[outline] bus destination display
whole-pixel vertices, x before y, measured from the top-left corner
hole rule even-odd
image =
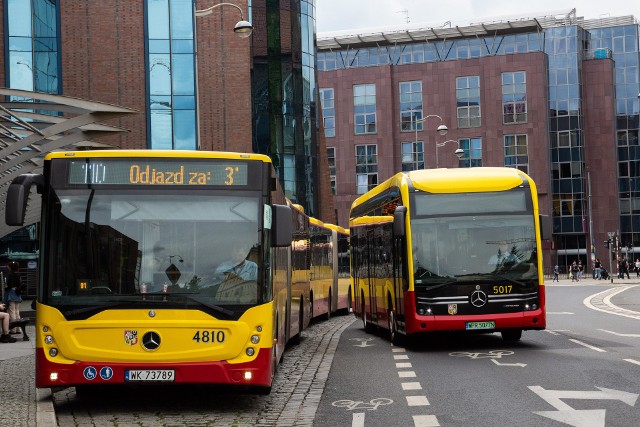
[[[162,161],[106,160],[102,159],[88,161],[70,161],[68,183],[82,185],[150,185],[213,186],[246,186],[248,181],[248,165],[245,163],[228,161],[182,162],[176,160],[170,161]]]

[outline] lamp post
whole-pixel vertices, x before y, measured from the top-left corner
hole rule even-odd
[[[201,139],[200,134],[200,110],[199,105],[200,101],[199,92],[198,66],[197,31],[196,18],[210,15],[217,8],[224,6],[229,6],[237,9],[240,13],[240,20],[235,24],[233,32],[242,38],[246,38],[250,36],[253,29],[252,24],[244,19],[244,14],[241,8],[236,4],[225,2],[219,3],[207,8],[200,10],[196,9],[196,2],[194,2],[193,9],[194,56],[195,62],[195,78],[196,106],[197,110],[196,115],[197,145],[197,149],[200,149],[200,143]],[[226,147],[226,138],[225,140],[225,149]]]
[[[434,114],[430,114],[420,119],[415,119],[414,123],[415,131],[415,138],[414,140],[417,144],[418,140],[418,123],[424,123],[428,119],[432,117],[439,119],[441,124],[436,128],[437,132],[441,135],[445,135],[448,131],[448,127],[444,123],[442,118],[438,115]],[[436,142],[436,168],[438,165],[438,160],[437,149],[439,145]],[[443,145],[447,143],[442,143]]]
[[[459,147],[459,141],[451,139],[438,143],[436,143],[436,168],[440,167],[439,166],[438,149],[445,146],[447,143],[452,142],[456,143],[458,147],[454,152],[458,158],[459,160],[464,154],[464,150]]]

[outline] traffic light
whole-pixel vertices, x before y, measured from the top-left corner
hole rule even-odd
[[[611,239],[607,239],[609,240],[605,240],[604,243],[605,244],[605,248],[609,249],[611,244]]]

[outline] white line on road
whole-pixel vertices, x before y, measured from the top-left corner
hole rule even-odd
[[[409,358],[409,356],[407,355],[394,355],[394,360],[408,360]]]
[[[402,363],[396,363],[396,368],[400,369],[401,368],[412,368],[412,364],[409,362],[406,362]]]
[[[598,352],[607,352],[606,350],[596,347],[575,339],[569,339],[569,341],[570,341],[588,348]]]
[[[353,413],[352,420],[352,427],[364,427],[365,414],[363,413]]]
[[[404,348],[393,348],[392,351],[393,353],[397,353],[406,352],[406,349]]]
[[[399,371],[398,373],[400,378],[414,378],[416,377],[416,373],[413,371]]]
[[[640,365],[640,361],[639,361],[632,359],[624,359],[625,361],[635,364]]]
[[[420,383],[418,382],[406,382],[401,384],[402,385],[402,389],[406,391],[407,390],[421,390],[422,388]]]
[[[413,418],[415,427],[439,427],[440,425],[438,421],[437,420],[436,416],[432,415],[414,415]]]
[[[629,334],[619,333],[607,330],[602,329],[598,329],[598,330],[612,334],[618,336],[623,337],[627,337],[640,338],[640,334]]]
[[[406,396],[408,406],[429,406],[430,404],[426,396]]]
[[[552,331],[547,329],[544,331],[548,333],[556,336],[560,335],[560,334],[554,331]]]

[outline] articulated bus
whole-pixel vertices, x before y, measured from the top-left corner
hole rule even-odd
[[[392,343],[401,343],[408,337],[427,332],[450,331],[499,332],[506,341],[519,341],[523,330],[543,330],[546,323],[540,228],[549,221],[539,217],[536,185],[529,176],[515,168],[481,168],[418,170],[395,175],[353,201],[350,216],[351,273],[355,300],[354,312],[368,331],[378,327],[387,330]]]
[[[35,184],[42,195],[40,273],[36,317],[36,387],[75,387],[79,393],[92,393],[96,385],[160,382],[242,385],[260,393],[270,392],[276,368],[289,340],[296,341],[310,320],[308,251],[310,239],[309,218],[300,218],[284,195],[269,158],[264,155],[197,151],[106,150],[50,153],[45,157],[43,174],[24,174],[13,180],[7,192],[6,221],[10,226],[23,224],[30,187]]]

